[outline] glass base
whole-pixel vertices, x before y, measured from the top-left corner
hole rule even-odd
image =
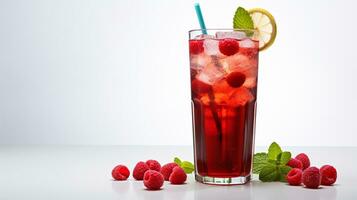
[[[195,174],[195,180],[202,183],[206,184],[219,185],[239,185],[244,184],[250,181],[251,177],[250,175],[246,176],[233,177],[229,178],[223,178],[206,176],[202,176],[198,174]]]

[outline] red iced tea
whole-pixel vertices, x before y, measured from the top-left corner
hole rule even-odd
[[[203,182],[222,184],[240,183],[244,183],[249,180],[251,170],[254,138],[257,83],[258,61],[258,51],[259,46],[258,42],[243,36],[234,32],[218,33],[214,36],[201,35],[189,41],[190,47],[191,83],[194,139],[194,143],[196,171],[196,179]],[[231,178],[241,178],[235,182]],[[202,180],[206,177],[206,181]]]

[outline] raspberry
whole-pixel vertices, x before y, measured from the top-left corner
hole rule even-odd
[[[331,185],[335,183],[337,178],[337,172],[335,168],[333,166],[329,165],[325,165],[320,168],[321,180],[321,184],[324,185]]]
[[[226,38],[227,39],[220,40],[219,43],[219,49],[221,53],[227,56],[229,56],[233,55],[238,52],[239,48],[239,44],[236,39]]]
[[[179,166],[175,163],[170,163],[163,165],[160,172],[162,172],[160,173],[164,176],[164,180],[166,181],[169,181],[169,178],[173,170],[173,168]]]
[[[190,54],[198,54],[203,52],[204,51],[203,44],[203,40],[190,40],[189,43],[189,48]]]
[[[301,153],[299,154],[294,158],[301,161],[303,165],[303,170],[304,170],[310,166],[310,161],[307,155],[303,153]]]
[[[170,183],[173,184],[182,184],[186,181],[187,177],[186,173],[184,171],[181,167],[177,166],[175,167],[174,167],[171,174],[169,178]]]
[[[147,170],[144,175],[144,184],[147,189],[152,190],[159,190],[162,186],[164,182],[164,179],[162,174],[161,173],[154,170]]]
[[[112,177],[116,180],[125,180],[129,177],[130,173],[129,169],[126,166],[122,165],[117,165],[112,171]]]
[[[161,166],[159,162],[155,160],[147,160],[146,163],[148,165],[149,169],[154,170],[160,172]]]
[[[238,88],[238,87],[242,86],[245,81],[246,77],[243,73],[239,72],[234,72],[230,73],[227,77],[226,80],[229,85],[234,88]]]
[[[211,85],[205,83],[199,80],[195,79],[194,79],[191,84],[192,91],[197,94],[203,93],[207,93],[211,91],[212,89]]]
[[[291,185],[300,185],[302,181],[302,170],[298,168],[293,168],[293,169],[288,172],[290,173],[288,173],[286,178],[288,183]]]
[[[149,171],[149,166],[144,162],[141,161],[137,163],[133,170],[133,177],[137,180],[143,180],[144,174],[148,169]]]
[[[297,159],[293,158],[291,158],[287,164],[289,166],[293,168],[298,168],[302,170],[303,170],[303,165],[301,161]]]
[[[318,168],[314,167],[310,167],[306,169],[305,169],[302,176],[302,181],[304,185],[308,188],[313,188],[315,189],[319,187],[321,181],[320,172]]]

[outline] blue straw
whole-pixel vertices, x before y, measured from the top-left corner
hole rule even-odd
[[[195,3],[194,7],[195,5],[195,8],[196,14],[203,34],[207,34],[206,26],[205,25],[201,10],[199,3]]]

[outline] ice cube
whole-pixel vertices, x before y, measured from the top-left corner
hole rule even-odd
[[[202,69],[202,71],[195,77],[199,80],[210,85],[212,85],[223,78],[225,78],[224,77],[226,73],[224,69],[218,66],[213,63],[210,64]]]
[[[191,68],[195,69],[196,70],[201,71],[205,66],[209,65],[212,61],[212,60],[211,56],[205,55],[206,54],[201,54],[199,55],[191,55],[190,58],[190,62]]]
[[[250,77],[246,79],[243,85],[243,87],[250,88],[254,88],[257,84],[257,78],[255,77]]]
[[[216,34],[216,38],[219,39],[230,38],[237,39],[241,39],[246,38],[246,34],[244,32],[238,31],[232,31],[228,32],[217,32]]]
[[[218,40],[212,39],[205,39],[204,42],[203,46],[204,46],[205,53],[208,55],[218,55],[219,53],[219,45],[218,47],[219,42]]]
[[[239,54],[239,53],[232,56],[227,57],[223,59],[222,59],[221,63],[223,68],[229,73],[235,71],[241,72],[245,74],[246,76],[246,78],[255,77],[257,76],[257,64],[258,64],[256,59],[252,59],[245,55]]]
[[[212,35],[202,34],[200,35],[195,36],[194,40],[195,39],[197,40],[204,39],[213,39],[216,37]]]
[[[234,106],[243,106],[248,102],[253,100],[254,98],[254,97],[248,89],[243,87],[241,87],[236,89],[231,93],[231,94],[229,98],[228,104]]]
[[[216,93],[227,93],[227,94],[231,92],[233,88],[227,83],[226,78],[222,79],[217,82],[213,85],[213,91]]]
[[[239,42],[239,47],[248,48],[254,48],[255,46],[255,44],[251,39],[247,38]]]
[[[226,93],[215,93],[214,96],[214,103],[217,105],[227,104],[227,103],[229,100],[229,95]],[[212,100],[208,94],[206,94],[201,97],[201,99],[202,103],[206,105],[210,105],[210,104]]]

